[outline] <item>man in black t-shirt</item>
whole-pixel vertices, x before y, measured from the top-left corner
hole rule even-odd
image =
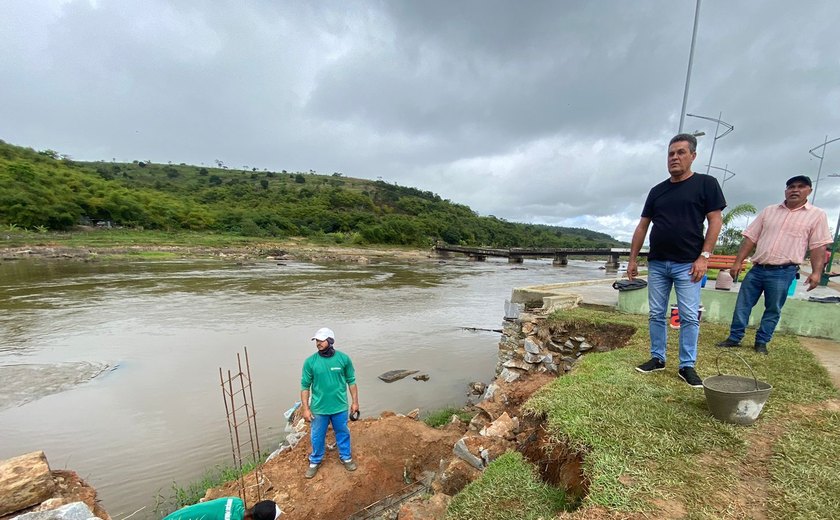
[[[692,172],[691,166],[696,156],[696,138],[688,134],[680,134],[670,139],[667,166],[671,177],[655,186],[649,192],[640,220],[633,235],[627,273],[631,281],[638,275],[637,257],[645,239],[649,226],[653,223],[650,239],[648,286],[650,314],[649,323],[651,359],[635,368],[640,372],[647,373],[664,370],[666,358],[667,332],[666,316],[672,285],[675,289],[680,318],[678,375],[692,387],[702,388],[702,382],[695,370],[697,343],[699,331],[700,283],[707,270],[707,262],[716,242],[722,223],[721,210],[727,206],[722,191],[715,177]],[[703,230],[704,219],[708,226],[704,237]]]

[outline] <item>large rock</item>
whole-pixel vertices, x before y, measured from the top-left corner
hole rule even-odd
[[[487,436],[492,436],[504,438],[512,438],[519,427],[519,422],[518,418],[511,418],[506,411],[503,414],[490,424],[485,427],[480,431],[480,435]]]
[[[516,369],[513,369],[505,367],[502,370],[499,375],[499,378],[508,383],[514,382],[520,378],[522,373]]]
[[[489,437],[468,435],[457,441],[453,449],[456,456],[477,469],[482,470],[491,462],[500,456],[513,446],[511,442],[498,437]]]
[[[480,410],[470,421],[468,425],[468,429],[475,431],[479,431],[492,422],[492,419],[488,413],[482,410]]]
[[[461,491],[465,486],[476,479],[481,475],[481,471],[459,458],[454,458],[436,481],[432,485],[432,489],[437,493],[442,493],[448,495],[454,495]]]
[[[530,337],[525,339],[524,344],[525,351],[529,353],[536,354],[540,354],[541,352],[540,346]]]
[[[555,343],[554,341],[549,341],[546,346],[547,349],[552,352],[560,353],[564,352],[564,347]]]
[[[454,454],[459,458],[466,462],[473,467],[479,470],[483,470],[484,466],[481,457],[476,455],[471,452],[466,443],[468,437],[464,437],[456,442],[453,449]]]
[[[499,385],[494,382],[488,385],[485,390],[481,397],[481,400],[493,400],[497,391],[499,390]]]
[[[404,378],[420,371],[416,370],[411,370],[400,369],[396,370],[392,370],[384,373],[377,377],[387,383],[390,383]]]
[[[0,515],[1,516],[30,507],[52,497],[55,490],[55,484],[45,455],[41,450],[16,457],[0,462]]]
[[[13,517],[13,520],[88,520],[97,518],[87,505],[82,502],[74,502],[54,509],[32,512]]]
[[[474,395],[479,395],[483,394],[487,387],[486,383],[480,382],[469,382],[470,393]]]
[[[447,508],[451,500],[451,496],[441,493],[437,493],[427,500],[423,500],[422,497],[417,497],[410,500],[402,505],[399,511],[398,520],[441,520],[445,518]]]
[[[505,368],[514,368],[527,371],[531,368],[525,361],[515,359],[511,359],[506,361],[501,365]],[[532,354],[526,353],[526,357]]]
[[[538,354],[534,354],[527,352],[524,357],[524,361],[527,363],[534,364],[542,363],[545,356]],[[527,367],[530,369],[531,367]]]

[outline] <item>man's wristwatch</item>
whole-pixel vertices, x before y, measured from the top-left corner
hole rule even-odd
[[[700,254],[700,256],[701,256],[708,260],[710,258],[711,254],[711,253],[706,251],[702,251]]]

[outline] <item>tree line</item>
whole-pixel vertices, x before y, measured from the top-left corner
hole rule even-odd
[[[33,229],[67,230],[84,222],[105,221],[117,226],[146,229],[224,232],[252,236],[278,237],[295,236],[328,238],[337,242],[428,246],[438,241],[469,246],[512,247],[610,247],[626,245],[605,234],[583,229],[510,222],[493,216],[480,216],[467,206],[446,200],[431,192],[385,182],[350,178],[338,173],[323,176],[312,172],[272,171],[153,163],[145,160],[130,163],[74,161],[51,150],[37,151],[0,142],[0,224]]]

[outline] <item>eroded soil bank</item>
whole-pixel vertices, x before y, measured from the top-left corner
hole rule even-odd
[[[567,371],[558,366],[549,350],[538,359],[528,350],[537,345],[574,344],[561,354],[570,368],[582,354],[620,348],[633,331],[611,330],[609,326],[578,323],[549,325],[525,313],[521,318],[507,324],[500,346],[500,357],[507,365],[493,382],[485,387],[476,404],[466,407],[475,414],[469,424],[453,416],[449,425],[435,429],[409,416],[385,412],[381,416],[350,424],[354,455],[359,470],[348,473],[340,463],[336,451],[328,451],[327,459],[313,480],[303,477],[308,464],[309,441],[307,434],[299,444],[264,463],[259,474],[251,473],[240,482],[232,482],[207,492],[206,499],[240,494],[243,485],[248,503],[267,498],[277,501],[290,519],[365,518],[443,518],[448,500],[481,475],[487,464],[509,450],[518,450],[537,467],[542,478],[547,483],[564,489],[572,502],[578,502],[586,495],[589,484],[583,470],[583,453],[570,448],[547,434],[543,419],[522,413],[521,407],[536,391]],[[400,504],[400,498],[411,491],[413,485],[422,486],[423,493]],[[375,506],[386,501],[394,502],[393,506],[383,511]],[[587,347],[587,338],[594,343],[595,347]]]

